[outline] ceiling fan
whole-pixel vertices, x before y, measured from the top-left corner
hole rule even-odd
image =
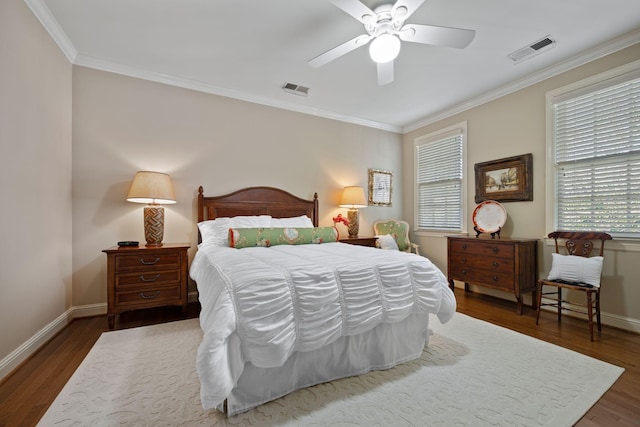
[[[309,65],[315,68],[320,67],[370,42],[369,51],[371,58],[377,63],[378,85],[385,85],[391,83],[394,79],[394,71],[393,60],[398,56],[402,41],[463,49],[473,40],[475,34],[474,30],[418,24],[404,24],[405,20],[411,16],[426,0],[398,0],[393,4],[383,4],[372,10],[358,0],[331,0],[333,4],[364,24],[366,33],[356,37],[308,61]]]

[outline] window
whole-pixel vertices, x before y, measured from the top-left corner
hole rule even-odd
[[[418,229],[432,231],[462,231],[464,226],[463,219],[463,204],[464,196],[463,175],[464,165],[463,159],[466,129],[466,122],[436,133],[416,139],[416,221]]]
[[[551,171],[554,177],[553,228],[561,230],[604,231],[619,237],[640,237],[640,70],[637,62],[631,72],[626,67],[611,75],[602,76],[585,84],[578,84],[569,90],[561,90],[549,95],[551,127]]]

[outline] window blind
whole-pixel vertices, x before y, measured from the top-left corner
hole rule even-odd
[[[606,87],[600,87],[588,93],[561,100],[554,104],[555,173],[556,181],[556,229],[568,230],[605,231],[615,235],[640,237],[640,77]]]
[[[458,132],[453,135],[417,146],[417,182],[418,228],[425,229],[458,231],[462,229],[462,178],[463,166],[462,161],[463,135]]]

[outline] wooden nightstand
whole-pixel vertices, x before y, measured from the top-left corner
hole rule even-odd
[[[103,250],[107,255],[108,283],[108,327],[113,330],[116,314],[131,310],[169,305],[181,306],[184,313],[187,308],[188,263],[187,250],[191,248],[189,244],[166,244],[160,247],[113,247]]]
[[[374,237],[365,237],[360,236],[352,238],[350,237],[339,238],[339,242],[344,243],[355,245],[375,247],[375,244],[378,238]]]

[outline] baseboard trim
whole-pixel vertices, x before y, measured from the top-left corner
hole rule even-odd
[[[34,354],[75,318],[89,317],[103,315],[107,314],[107,303],[92,304],[72,307],[59,316],[39,331],[28,340],[0,361],[0,381],[7,377],[25,361]],[[188,302],[198,302],[198,292],[190,292],[188,295]]]
[[[67,325],[73,318],[74,309],[71,308],[59,316],[39,331],[28,340],[0,361],[0,380],[2,380],[16,369],[26,360],[43,346],[47,342],[51,339]]]
[[[640,319],[631,318],[604,312],[601,312],[601,320],[603,325],[611,326],[620,329],[636,333],[640,333]],[[503,291],[490,289],[478,286],[470,285],[470,291],[477,293],[515,302],[516,300],[514,295]],[[573,311],[564,311],[563,315],[587,320],[587,315]],[[531,293],[523,295],[523,303],[526,305],[531,305]],[[464,290],[464,283],[455,281],[456,288]],[[569,309],[580,310],[580,307],[576,305],[565,304]],[[542,310],[555,311],[555,308],[546,306],[548,307],[542,307]],[[544,297],[543,302],[548,301]],[[552,300],[548,300],[550,303]]]
[[[640,320],[616,315],[608,313],[601,312],[601,324],[632,332],[640,333]],[[575,310],[585,310],[585,308],[574,304],[563,302],[563,306],[572,311],[563,310],[562,315],[577,318],[588,322],[588,315]],[[540,308],[542,310],[557,313],[557,308],[550,306],[545,306]],[[543,298],[542,303],[552,303],[554,300]]]

